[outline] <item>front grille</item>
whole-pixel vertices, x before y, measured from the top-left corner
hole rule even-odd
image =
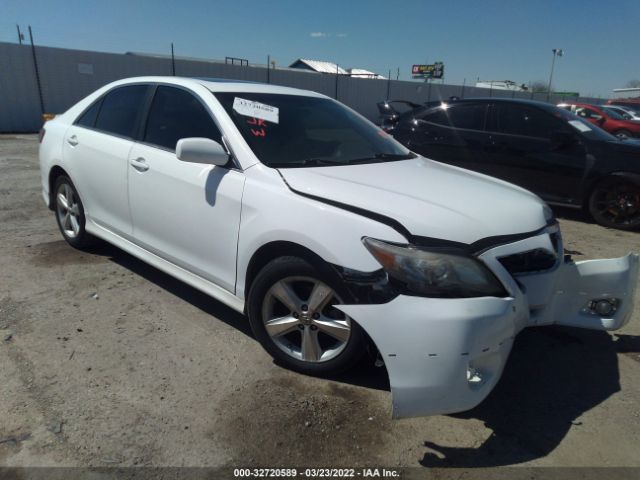
[[[515,275],[519,274],[544,271],[552,268],[556,265],[557,259],[557,255],[545,249],[536,249],[529,251],[520,253],[500,258],[500,262],[510,274]]]
[[[499,258],[498,259],[507,271],[512,275],[541,272],[555,268],[562,253],[562,238],[559,230],[556,228],[549,233],[549,238],[554,250],[553,252],[541,248],[515,254]]]

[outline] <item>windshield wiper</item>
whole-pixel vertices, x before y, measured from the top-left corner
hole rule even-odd
[[[289,163],[270,163],[269,166],[276,168],[294,168],[320,166],[333,166],[348,165],[362,163],[370,163],[386,161],[401,160],[416,158],[416,155],[411,152],[407,154],[397,154],[379,153],[369,157],[350,159],[315,158],[311,158]]]
[[[378,153],[373,156],[348,160],[346,163],[351,164],[363,163],[367,163],[373,161],[383,161],[387,160],[391,161],[400,160],[404,160],[416,158],[417,156],[411,152],[404,154]]]
[[[292,162],[271,163],[268,165],[274,168],[297,168],[302,167],[325,166],[345,165],[348,163],[343,160],[335,160],[328,158],[308,158],[300,161]]]

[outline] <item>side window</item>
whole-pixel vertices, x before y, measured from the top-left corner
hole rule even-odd
[[[104,98],[94,128],[110,133],[126,137],[133,137],[138,117],[141,111],[148,87],[145,85],[133,85],[118,88],[108,93]]]
[[[156,91],[149,113],[143,138],[145,142],[174,151],[179,139],[192,137],[202,137],[221,142],[221,134],[207,110],[193,94],[179,88],[160,86]]]
[[[453,127],[463,129],[484,130],[486,109],[486,105],[482,104],[462,104],[460,105],[455,105],[446,110],[449,117],[450,122]]]
[[[449,119],[443,108],[438,107],[435,109],[429,110],[423,115],[422,115],[421,119],[427,122],[433,123],[446,126],[450,126]]]
[[[76,120],[75,124],[86,127],[91,128],[95,126],[96,119],[102,102],[102,97],[95,102]]]
[[[494,107],[496,112],[496,129],[498,132],[516,135],[545,138],[549,138],[554,131],[563,130],[565,129],[562,123],[551,115],[537,109],[519,105],[507,104],[498,104]]]
[[[455,128],[478,130],[483,130],[485,121],[486,105],[482,104],[462,104],[450,106],[446,109],[439,107],[429,111],[421,118],[428,122]]]
[[[602,118],[603,117],[599,113],[592,109],[584,107],[576,107],[576,109],[575,113],[579,116],[586,119],[598,120]]]

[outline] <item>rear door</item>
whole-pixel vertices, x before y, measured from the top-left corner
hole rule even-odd
[[[486,139],[485,126],[487,107],[487,103],[469,103],[468,102],[428,110],[414,118],[408,147],[428,158],[469,169],[483,172],[485,168],[483,146]]]
[[[188,163],[178,160],[175,154],[176,143],[180,138],[203,137],[222,142],[221,133],[206,106],[196,94],[183,88],[159,85],[156,90],[139,141],[130,149],[128,170],[129,193],[135,240],[141,246],[165,259],[202,277],[232,292],[235,288],[236,258],[242,193],[245,179],[244,174],[230,166],[226,167]]]
[[[81,196],[88,219],[103,227],[123,236],[130,236],[132,229],[127,188],[127,162],[148,90],[148,85],[128,85],[113,89],[91,105],[66,132],[63,150],[65,161],[70,167],[75,185]]]
[[[485,150],[487,154],[487,173],[530,190],[549,201],[563,203],[572,203],[580,196],[581,182],[587,161],[585,148],[576,134],[565,122],[548,112],[532,106],[508,102],[496,102],[492,107],[487,127],[489,135]],[[554,139],[559,133],[571,141],[559,144]]]

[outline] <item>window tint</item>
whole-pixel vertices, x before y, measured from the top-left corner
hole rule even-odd
[[[76,124],[81,126],[93,128],[102,102],[102,97],[99,100],[95,102],[80,116],[76,122]]]
[[[433,110],[427,112],[422,117],[423,120],[428,122],[437,124],[441,125],[450,126],[449,119],[443,108],[439,107]]]
[[[499,104],[495,106],[496,116],[496,128],[498,132],[526,136],[546,138],[550,137],[552,132],[565,129],[563,124],[552,116],[538,109],[517,105]]]
[[[425,121],[451,127],[465,129],[482,130],[484,129],[486,105],[482,104],[462,104],[450,106],[445,109],[441,107],[428,111],[422,118]]]
[[[345,165],[359,163],[370,163],[405,160],[416,157],[386,133],[347,108],[330,99],[312,96],[245,92],[216,92],[215,95],[245,140],[262,163],[275,168],[291,168]],[[252,116],[255,111],[246,105],[259,108],[269,114],[258,114],[260,118]]]
[[[483,130],[484,126],[486,109],[486,105],[480,104],[464,104],[462,105],[455,105],[447,109],[446,112],[448,114],[451,125],[456,128],[466,129]]]
[[[184,90],[172,87],[160,86],[156,91],[148,117],[144,138],[145,142],[169,149],[174,151],[178,140],[183,138],[196,137],[202,137],[221,142],[221,135],[211,116],[197,98],[192,94]]]
[[[118,88],[112,91],[105,96],[101,106],[95,126],[98,129],[111,133],[127,137],[133,137],[137,118],[141,110],[147,89],[146,85],[132,85]]]

